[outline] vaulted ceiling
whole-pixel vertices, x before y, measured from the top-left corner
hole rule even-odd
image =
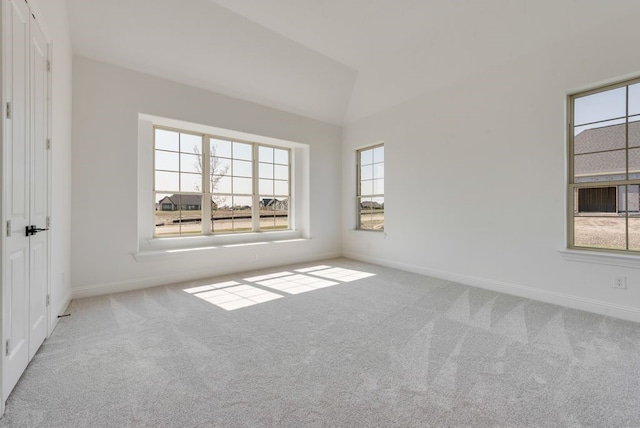
[[[74,51],[80,55],[334,124],[348,123],[495,66],[560,40],[576,37],[629,14],[640,15],[640,1],[570,0],[179,0],[67,0]]]

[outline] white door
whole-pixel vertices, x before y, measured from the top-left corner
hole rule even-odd
[[[29,326],[29,360],[33,357],[47,335],[48,254],[48,240],[49,234],[47,230],[48,196],[48,172],[47,149],[48,125],[48,74],[47,70],[48,52],[48,46],[44,35],[32,16],[31,18],[30,37],[30,110],[31,114],[30,123],[30,139],[31,159],[29,164],[30,168],[30,225],[42,230],[30,236],[29,241],[29,272],[30,295]]]
[[[6,29],[4,46],[6,75],[4,89],[7,102],[5,116],[5,155],[3,168],[5,181],[4,196],[7,229],[4,280],[4,335],[6,342],[4,346],[3,395],[5,400],[29,362],[29,238],[25,236],[25,229],[29,224],[29,173],[28,164],[30,159],[28,128],[27,123],[28,119],[29,21],[30,15],[26,2],[18,0],[7,0],[5,6],[4,25]]]
[[[32,235],[25,232],[32,225],[44,229],[46,221],[48,190],[48,163],[46,140],[48,133],[48,107],[47,44],[24,0],[4,0],[3,29],[3,81],[3,97],[6,103],[4,114],[3,175],[3,197],[5,221],[5,250],[3,258],[3,321],[5,342],[3,348],[3,401],[7,398],[29,362],[46,336],[47,331],[48,249],[48,231]]]

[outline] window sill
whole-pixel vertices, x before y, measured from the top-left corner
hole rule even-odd
[[[386,239],[387,235],[386,231],[367,230],[359,229],[349,229],[348,232],[352,236],[360,238],[375,239],[379,239],[381,240]]]
[[[132,255],[139,262],[164,259],[168,257],[189,256],[216,251],[267,245],[306,241],[311,238],[303,238],[300,231],[290,231],[245,233],[234,235],[200,236],[192,237],[156,238],[141,242],[140,250]]]
[[[640,257],[635,255],[619,254],[609,253],[596,251],[569,249],[559,251],[564,260],[569,261],[616,266],[640,269]]]

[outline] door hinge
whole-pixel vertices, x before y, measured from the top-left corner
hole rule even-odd
[[[10,339],[7,339],[6,342],[6,356],[9,356],[10,354]]]
[[[51,70],[51,62],[49,59],[47,62],[47,72],[50,72]]]
[[[7,230],[6,231],[6,236],[9,237],[11,236],[11,220],[7,220],[6,225]]]
[[[46,219],[46,226],[44,227],[49,228],[50,228],[51,223],[50,218],[50,216],[47,216]]]
[[[7,102],[6,105],[6,117],[7,119],[11,119],[11,102]]]
[[[49,137],[46,142],[46,146],[47,150],[51,150],[51,140]]]
[[[46,305],[47,307],[50,306],[50,294],[47,294],[46,297]]]

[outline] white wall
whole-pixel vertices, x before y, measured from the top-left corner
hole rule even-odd
[[[70,274],[71,266],[71,219],[71,129],[72,113],[71,109],[72,93],[72,52],[65,0],[29,0],[30,4],[36,13],[39,20],[44,23],[45,31],[52,41],[51,102],[52,115],[51,120],[52,153],[51,216],[52,227],[50,233],[51,247],[51,327],[57,323],[57,316],[65,310],[71,298]]]
[[[226,273],[340,255],[341,247],[340,235],[341,129],[331,125],[124,69],[75,55],[73,73],[73,149],[72,276],[73,295],[77,297]],[[228,248],[164,257],[159,260],[137,261],[133,255],[138,249],[138,113],[147,114],[308,144],[311,157],[310,178],[311,212],[309,240],[265,246]]]
[[[625,40],[638,40],[640,30],[631,16],[570,40],[563,40],[540,51],[523,53],[518,61],[497,65],[492,69],[432,93],[425,94],[387,111],[345,126],[343,138],[343,252],[347,256],[512,293],[640,321],[640,262],[631,261],[637,268],[570,261],[565,260],[558,251],[566,248],[566,166],[566,94],[631,75],[640,76],[640,57],[632,54]],[[355,148],[380,141],[385,141],[386,210],[386,236],[369,232],[354,232]],[[612,289],[613,275],[626,275],[629,290]]]

